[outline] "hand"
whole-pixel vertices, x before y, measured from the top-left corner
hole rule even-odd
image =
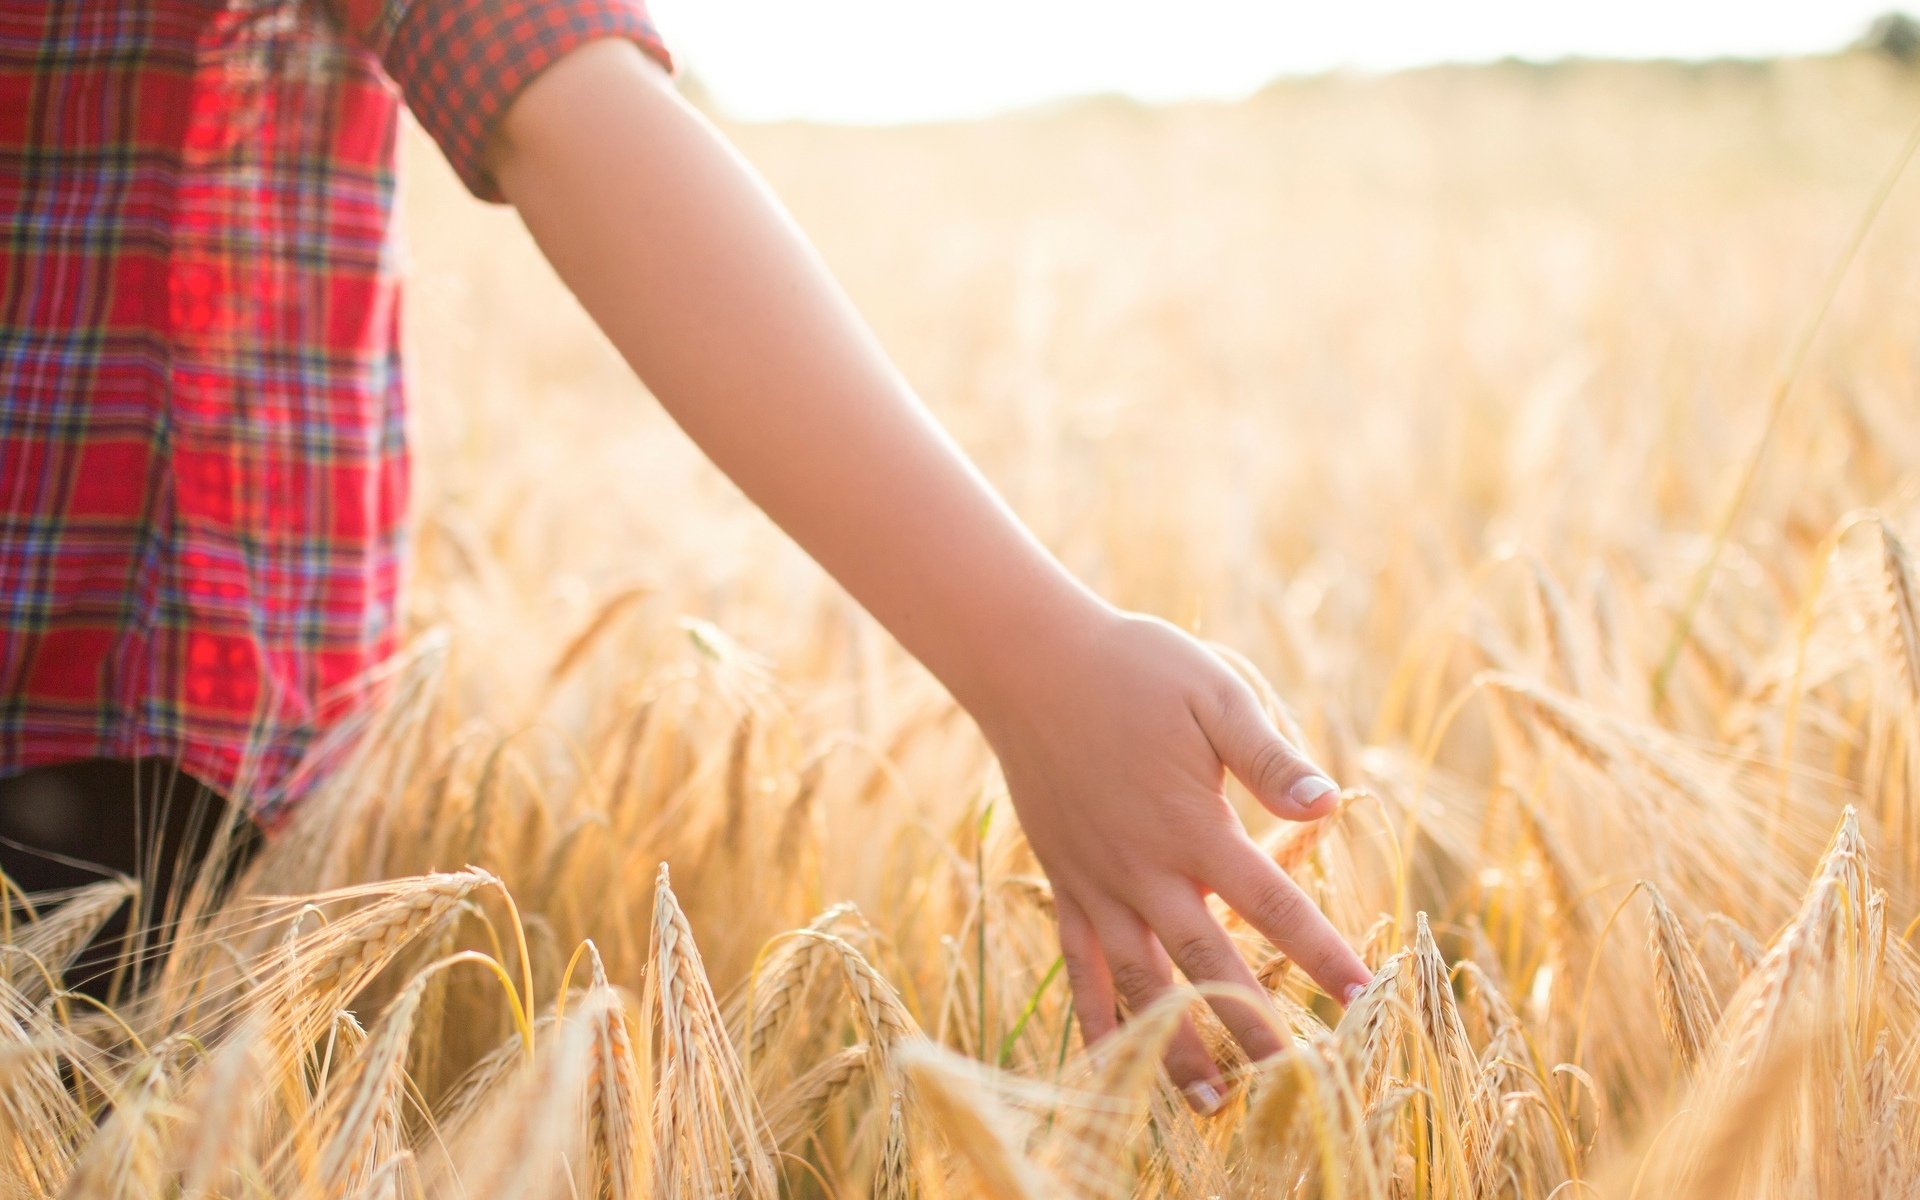
[[[1233,985],[1263,999],[1209,998],[1217,1014],[1252,1060],[1259,1060],[1283,1048],[1264,991],[1204,900],[1215,892],[1342,1004],[1371,976],[1361,960],[1294,882],[1252,841],[1222,791],[1228,769],[1271,811],[1288,820],[1309,821],[1329,814],[1337,802],[1336,786],[1274,728],[1247,682],[1190,636],[1157,619],[1109,612],[1078,637],[1055,643],[1022,670],[1017,697],[974,713],[1001,763],[1028,841],[1052,882],[1061,942],[1076,1015],[1089,1044],[1116,1029],[1116,996],[1137,1013],[1170,988],[1175,964],[1190,981]],[[1190,1020],[1184,1020],[1167,1051],[1167,1068],[1193,1108],[1205,1114],[1219,1107],[1224,1091],[1221,1075]]]

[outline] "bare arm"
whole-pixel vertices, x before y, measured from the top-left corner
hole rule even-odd
[[[621,42],[590,45],[539,80],[508,114],[496,153],[496,175],[562,276],[670,413],[707,454],[964,702],[976,701],[998,669],[1037,635],[1097,619],[1101,607],[1015,521],[920,404],[770,192],[709,125],[671,90],[663,72]]]
[[[1251,974],[1200,900],[1215,890],[1339,998],[1367,978],[1364,966],[1296,887],[1253,846],[1221,792],[1226,767],[1278,814],[1308,820],[1331,809],[1330,784],[1270,726],[1249,688],[1215,656],[1169,625],[1115,611],[1074,580],[1011,514],[917,400],[778,202],[718,133],[674,93],[663,72],[629,44],[606,40],[572,53],[536,80],[505,115],[491,154],[493,172],[555,267],[668,412],[729,476],[947,686],[978,723],[1002,762],[1025,832],[1053,882],[1077,1013],[1090,1041],[1112,1028],[1115,991],[1136,1009],[1171,984],[1167,951],[1189,977],[1254,987]],[[1169,1067],[1202,1109],[1220,1078],[1190,1027],[1169,1052]],[[1215,1005],[1255,1058],[1280,1044],[1252,1003]]]

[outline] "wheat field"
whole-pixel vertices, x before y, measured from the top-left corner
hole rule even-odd
[[[470,202],[420,144],[407,185],[417,518],[406,652],[350,760],[224,905],[197,905],[149,956],[147,986],[104,1013],[60,992],[57,972],[128,889],[113,881],[8,920],[0,990],[0,1178],[5,1196],[518,1197],[1876,1197],[1920,1195],[1920,179],[1898,180],[1854,243],[1920,112],[1920,84],[1875,59],[1844,57],[1769,65],[1498,67],[1280,84],[1240,104],[1155,110],[1107,100],[972,124],[894,129],[751,126],[729,131],[792,207],[925,398],[1042,538],[1105,595],[1230,646],[1275,684],[1277,712],[1346,788],[1337,816],[1279,829],[1240,794],[1247,821],[1378,971],[1345,1016],[1245,927],[1233,926],[1293,1036],[1286,1054],[1249,1065],[1195,1007],[1237,1085],[1222,1114],[1191,1116],[1157,1068],[1183,996],[1087,1053],[1071,1024],[1046,889],[980,737],[940,689],[684,442],[544,268],[511,213]]]

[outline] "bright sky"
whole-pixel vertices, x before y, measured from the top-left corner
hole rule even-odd
[[[1341,66],[1387,69],[1434,62],[1566,56],[1653,57],[1765,56],[1830,50],[1851,41],[1891,0],[1257,0],[734,0],[650,0],[650,7],[671,46],[724,110],[740,118],[886,122],[969,117],[1078,94],[1122,92],[1152,101],[1243,96],[1278,75],[1314,73]]]

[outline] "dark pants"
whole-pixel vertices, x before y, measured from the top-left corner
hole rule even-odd
[[[66,973],[67,986],[106,1001],[129,939],[136,957],[166,937],[163,925],[177,905],[176,889],[184,891],[199,874],[223,824],[236,823],[226,863],[209,866],[224,887],[259,847],[260,834],[244,815],[230,813],[226,799],[165,759],[92,760],[36,769],[0,781],[0,869],[27,893],[58,893],[118,875],[136,876],[143,886],[138,912],[125,907],[101,930]],[[48,902],[36,897],[36,909],[46,910]]]

